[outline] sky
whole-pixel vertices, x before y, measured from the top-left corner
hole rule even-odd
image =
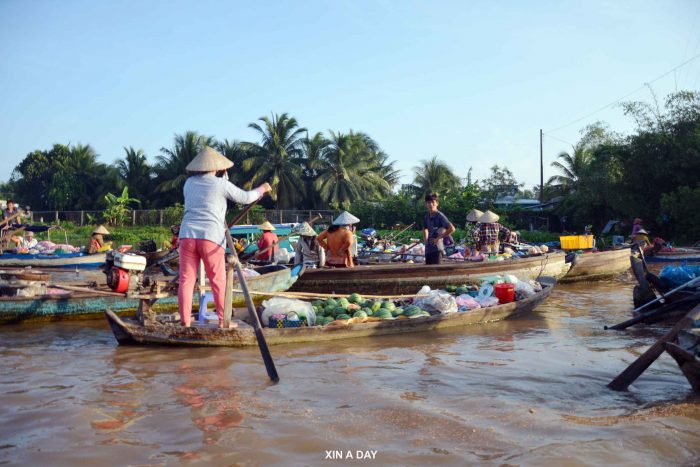
[[[494,164],[507,167],[528,188],[540,183],[540,129],[544,130],[544,180],[555,173],[550,165],[561,151],[570,151],[585,126],[600,120],[622,134],[634,131],[634,123],[615,102],[637,100],[651,102],[679,90],[697,90],[700,83],[700,0],[475,1],[349,0],[305,1],[145,1],[0,0],[0,134],[5,142],[0,148],[0,181],[8,181],[13,170],[30,151],[49,149],[53,143],[92,145],[102,162],[111,163],[124,157],[124,147],[143,149],[152,164],[162,147],[172,147],[174,136],[192,130],[224,140],[256,141],[256,134],[247,125],[261,117],[287,112],[311,133],[356,130],[373,137],[402,171],[402,183],[411,182],[415,165],[436,155],[461,177],[486,178]]]

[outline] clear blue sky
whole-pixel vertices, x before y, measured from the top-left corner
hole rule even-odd
[[[107,164],[124,157],[123,145],[143,149],[152,163],[162,146],[172,146],[173,136],[191,129],[221,139],[253,140],[255,136],[246,124],[271,113],[288,112],[310,131],[364,131],[374,138],[398,165],[407,183],[420,160],[436,155],[464,177],[471,165],[476,178],[485,177],[491,164],[506,165],[528,188],[539,183],[539,129],[552,130],[607,105],[700,53],[700,0],[638,1],[382,1],[372,0],[334,1],[46,1],[0,0],[0,134],[5,142],[0,148],[0,180],[8,180],[14,167],[32,150],[49,148],[53,143],[91,144]],[[634,125],[615,105],[545,137],[545,179],[553,173],[548,164],[579,139],[580,128],[599,119],[608,122],[615,130],[629,132]],[[660,98],[677,89],[698,89],[700,82],[699,58],[651,85]],[[643,87],[626,100],[651,100],[650,90]]]

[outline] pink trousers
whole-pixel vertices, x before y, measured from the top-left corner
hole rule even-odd
[[[225,282],[226,278],[225,267],[225,252],[224,248],[208,240],[184,238],[179,240],[179,277],[178,298],[181,323],[186,326],[190,326],[194,288],[197,280],[199,261],[203,261],[205,269],[214,297],[214,301],[219,321],[223,323],[223,313],[225,298]]]

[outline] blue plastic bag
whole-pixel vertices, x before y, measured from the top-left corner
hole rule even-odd
[[[679,266],[665,266],[658,277],[664,280],[673,288],[680,286],[700,276],[700,266],[693,266],[686,263]]]

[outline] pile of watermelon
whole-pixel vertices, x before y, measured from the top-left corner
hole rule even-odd
[[[346,298],[318,300],[315,300],[311,303],[316,314],[316,325],[325,325],[330,323],[335,320],[344,320],[352,318],[363,318],[372,317],[382,319],[392,319],[401,316],[411,317],[430,316],[428,312],[414,305],[403,306],[397,306],[395,302],[386,300],[364,300],[358,293],[353,293]]]

